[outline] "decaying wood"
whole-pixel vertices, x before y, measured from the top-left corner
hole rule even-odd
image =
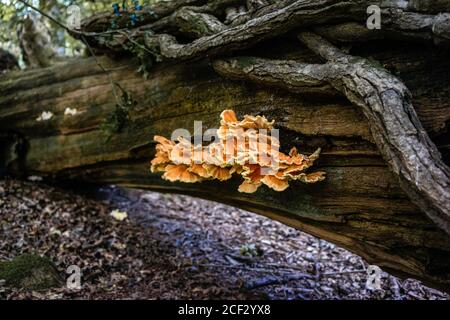
[[[138,103],[131,113],[131,119],[120,133],[111,134],[99,129],[99,125],[115,108],[108,76],[98,66],[93,58],[64,65],[21,73],[11,73],[0,80],[0,124],[3,131],[20,133],[26,142],[27,152],[19,166],[28,173],[59,179],[87,181],[101,184],[108,183],[131,187],[189,194],[238,206],[267,216],[343,246],[388,270],[401,275],[423,279],[431,285],[449,290],[450,238],[413,205],[400,187],[396,177],[389,171],[376,148],[363,113],[335,92],[292,93],[279,89],[225,80],[215,73],[206,59],[196,63],[162,64],[154,68],[146,81],[135,71],[136,65],[128,61],[116,62],[101,57],[101,63],[111,71],[112,79],[131,92]],[[193,120],[203,120],[205,128],[216,127],[219,113],[228,107],[236,110],[239,115],[260,113],[277,120],[281,133],[281,142],[286,141],[307,153],[320,146],[323,151],[316,168],[327,172],[327,180],[311,187],[296,184],[281,194],[264,188],[252,196],[236,192],[239,181],[235,180],[223,183],[207,182],[199,184],[169,183],[149,172],[149,161],[154,155],[153,134],[169,136],[173,130],[181,127],[192,131]],[[450,67],[445,54],[425,52],[413,46],[406,57],[399,54],[405,49],[401,47],[388,51],[380,48],[375,57],[389,69],[394,69],[406,78],[408,87],[414,92],[413,103],[423,124],[444,154],[448,153],[447,124],[450,118],[448,96],[450,84],[443,82]],[[318,62],[313,55],[296,47],[289,50],[291,39],[277,43],[281,51],[301,61]],[[43,110],[53,111],[54,117],[47,121],[35,121]],[[440,64],[441,68],[430,71],[425,56]],[[76,116],[63,115],[66,107],[77,108]],[[269,52],[264,44],[254,52]]]
[[[393,273],[422,279],[431,285],[450,291],[450,185],[449,162],[450,84],[447,79],[450,68],[447,46],[450,42],[450,9],[445,1],[416,0],[412,1],[320,0],[251,1],[229,0],[202,1],[190,0],[155,4],[134,29],[107,30],[114,16],[110,13],[97,15],[85,21],[82,30],[72,33],[95,48],[111,53],[132,53],[144,61],[158,62],[148,73],[149,79],[144,81],[134,70],[138,67],[135,61],[106,58],[79,60],[64,65],[22,73],[11,73],[0,79],[0,111],[1,139],[11,141],[2,148],[2,165],[8,169],[58,180],[83,181],[189,194],[238,206],[267,216],[343,246]],[[154,155],[153,135],[169,136],[175,128],[193,129],[192,122],[202,120],[205,129],[217,126],[216,120],[223,109],[235,109],[239,115],[258,114],[275,119],[281,130],[281,145],[294,146],[306,153],[321,147],[323,151],[317,168],[327,172],[327,180],[312,186],[296,184],[280,194],[263,188],[250,195],[237,193],[237,179],[222,183],[211,181],[194,184],[169,183],[149,172],[149,161]],[[131,103],[118,132],[108,132],[101,124],[118,112],[116,84],[136,100],[136,107]],[[367,6],[379,3],[384,21],[382,30],[368,31],[364,26]],[[53,117],[45,122],[36,120],[43,111],[52,111]],[[347,52],[334,46],[316,34],[336,44],[345,43]],[[76,115],[65,114],[66,108],[76,109]],[[125,22],[126,14],[117,21],[121,27]],[[376,39],[382,41],[357,44]]]
[[[356,105],[360,106],[368,120],[370,129],[375,142],[395,174],[400,177],[400,182],[410,198],[440,226],[450,234],[450,171],[442,160],[439,152],[420,123],[411,102],[411,94],[404,84],[380,66],[375,65],[366,59],[354,57],[344,53],[321,38],[311,33],[302,32],[299,37],[307,46],[329,62],[323,65],[303,64],[281,61],[273,62],[264,59],[234,58],[228,61],[219,60],[215,62],[215,69],[222,75],[239,79],[250,79],[259,83],[283,85],[291,90],[306,87],[323,87],[327,82],[343,94]]]
[[[327,82],[342,92],[354,103],[363,107],[364,113],[371,123],[371,130],[380,151],[393,170],[399,177],[402,186],[413,201],[419,205],[440,227],[450,235],[450,169],[441,161],[439,153],[420,124],[410,103],[410,93],[400,80],[380,67],[374,67],[365,60],[353,58],[330,45],[324,45],[325,41],[316,41],[314,37],[306,36],[301,38],[312,50],[331,62],[321,66],[315,65],[295,66],[291,73],[300,72],[293,76],[294,87],[322,86]],[[126,42],[143,42],[142,47],[157,56],[157,60],[184,60],[217,55],[253,45],[268,38],[272,38],[293,28],[313,27],[318,24],[331,24],[343,20],[364,20],[367,7],[375,3],[363,0],[351,1],[322,0],[318,1],[289,1],[260,6],[256,8],[248,6],[245,18],[239,18],[239,24],[226,26],[212,15],[198,12],[205,11],[204,7],[188,7],[174,8],[174,12],[159,21],[158,32],[170,31],[196,39],[186,44],[180,44],[174,35],[163,33],[153,34],[140,29],[129,34],[119,32],[118,37],[96,38],[94,44],[120,51]],[[433,12],[438,8],[443,9],[441,2],[434,6],[427,2],[382,1],[378,3],[382,10],[385,31],[376,33],[374,37],[393,36],[447,43],[450,38],[450,13],[431,14],[426,12],[425,7]],[[336,38],[348,38],[355,31],[354,37],[367,39],[371,37],[370,32],[362,31],[360,25],[349,21],[345,26],[335,29],[321,27],[323,35]],[[286,77],[270,74],[278,71],[272,66],[264,66],[265,62],[260,62],[267,76],[257,78],[263,83],[282,82],[292,89],[292,81],[284,81]],[[252,65],[241,68],[241,76],[250,72],[245,71]],[[167,25],[176,30],[168,30]]]

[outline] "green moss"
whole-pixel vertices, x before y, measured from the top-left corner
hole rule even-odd
[[[251,256],[255,257],[264,255],[263,254],[263,250],[260,247],[255,245],[256,244],[245,244],[241,246],[240,250],[240,254],[244,256]]]
[[[241,69],[245,69],[254,66],[255,62],[255,58],[251,57],[241,57],[237,60],[237,64]]]
[[[370,66],[375,68],[376,69],[383,71],[387,71],[384,65],[382,64],[378,61],[374,59],[370,58],[366,58],[366,60],[369,65]]]
[[[134,107],[137,103],[132,97],[131,93],[125,90],[117,83],[113,83],[113,85],[120,89],[121,93],[120,101],[116,104],[114,112],[108,115],[104,121],[100,124],[99,128],[103,131],[111,134],[120,132],[126,124],[130,119],[130,113]]]
[[[199,17],[195,16],[194,15],[191,19],[191,23],[192,25],[196,30],[199,35],[207,35],[212,34],[211,30],[210,30],[208,25]]]
[[[25,254],[17,257],[10,261],[6,261],[0,262],[0,279],[5,280],[7,286],[32,290],[45,290],[53,287],[57,287],[61,285],[62,281],[52,262],[46,258],[31,254]]]

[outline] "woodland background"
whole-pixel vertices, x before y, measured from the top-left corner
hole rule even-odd
[[[21,1],[0,0],[0,175],[0,278],[18,257],[48,271],[43,282],[52,288],[18,285],[14,288],[0,281],[1,298],[243,298],[266,297],[276,299],[449,299],[447,294],[407,278],[423,279],[427,285],[449,291],[450,242],[448,218],[445,181],[429,175],[418,186],[430,186],[416,191],[410,163],[385,160],[396,135],[387,136],[389,143],[372,138],[384,136],[383,128],[372,126],[380,119],[356,107],[342,92],[339,81],[327,74],[334,87],[312,74],[291,79],[291,69],[325,62],[317,54],[323,44],[325,56],[342,53],[365,58],[361,66],[369,70],[366,76],[388,75],[388,84],[395,85],[405,102],[408,117],[397,117],[398,123],[409,119],[418,129],[418,141],[430,147],[432,156],[419,163],[423,168],[438,168],[448,180],[450,108],[449,55],[450,25],[438,13],[450,7],[445,1],[412,1],[413,11],[396,11],[403,19],[389,18],[388,31],[369,35],[352,18],[366,12],[346,1],[324,0],[303,6],[302,1],[165,1],[139,1],[149,9],[141,30],[127,21],[119,21],[127,31],[114,37],[92,37],[87,40],[25,6]],[[194,184],[170,184],[148,171],[155,145],[150,138],[201,119],[209,126],[217,125],[219,112],[233,107],[239,115],[258,113],[278,121],[283,140],[308,153],[322,146],[323,152],[317,166],[328,173],[324,184],[308,186],[297,184],[282,194],[263,189],[251,196],[237,193],[237,182]],[[76,1],[38,0],[29,2],[65,25],[68,17],[67,7],[72,4],[80,6],[86,32],[113,29],[112,1]],[[367,265],[374,263],[401,279],[383,272],[382,291],[371,291],[365,288]],[[74,264],[83,266],[83,290],[73,291],[64,286],[65,267]],[[311,34],[301,33],[282,13],[284,4],[301,17],[299,25],[320,34],[342,50],[335,51]],[[210,37],[221,33],[217,47],[210,50],[208,41],[190,49],[187,44]],[[228,20],[229,6],[239,5],[244,8],[242,19]],[[239,37],[239,28],[256,23],[248,42]],[[143,189],[192,195],[233,205],[229,206],[186,196],[150,192]],[[49,122],[36,120],[43,110],[52,110],[56,116]],[[80,119],[63,116],[66,107],[77,107]],[[128,213],[126,220],[118,221],[111,213],[115,210]],[[413,98],[395,80],[395,76],[405,83]],[[226,35],[227,30],[238,30],[236,38]],[[326,66],[340,65],[334,56]],[[437,197],[423,201],[426,191]],[[392,163],[403,168],[393,174]],[[429,21],[435,21],[443,24],[434,29]],[[50,264],[34,259],[44,255]],[[147,22],[157,33],[144,28]],[[256,212],[267,218],[240,209]]]

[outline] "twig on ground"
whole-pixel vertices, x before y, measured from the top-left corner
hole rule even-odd
[[[224,268],[237,269],[245,271],[257,272],[278,273],[285,273],[292,274],[292,271],[284,269],[271,269],[255,267],[248,267],[237,265],[232,265],[234,266],[229,265],[209,264],[199,264],[197,265],[201,267],[216,268]],[[298,273],[294,275],[301,275],[303,279],[304,278],[312,278],[312,276],[308,274],[304,274]]]
[[[249,283],[244,284],[244,288],[248,290],[251,290],[265,286],[267,286],[281,284],[291,281],[301,280],[305,278],[305,276],[310,279],[310,275],[288,275],[286,276],[279,277],[271,276],[265,277],[263,278],[248,282]]]

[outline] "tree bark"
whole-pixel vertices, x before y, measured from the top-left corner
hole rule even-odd
[[[392,171],[397,175],[403,189],[412,201],[440,227],[450,235],[450,169],[441,159],[441,155],[423,127],[411,103],[411,93],[399,77],[366,59],[358,58],[341,50],[313,32],[323,33],[330,41],[346,40],[351,42],[364,41],[368,39],[399,39],[444,45],[450,44],[450,13],[440,11],[448,9],[445,3],[425,0],[410,1],[394,0],[381,1],[355,0],[287,0],[276,2],[262,0],[248,1],[244,7],[239,0],[212,0],[179,6],[178,2],[169,10],[165,10],[162,17],[143,18],[143,24],[128,30],[104,30],[100,32],[91,32],[92,26],[104,25],[104,21],[94,19],[84,24],[83,31],[71,32],[86,43],[104,50],[121,53],[128,50],[141,59],[146,66],[151,62],[193,60],[208,57],[218,57],[251,47],[261,42],[300,29],[313,29],[308,32],[301,30],[299,38],[308,48],[327,61],[325,65],[306,63],[292,63],[285,58],[275,63],[245,58],[231,59],[232,63],[216,61],[215,68],[222,76],[270,85],[275,84],[289,90],[300,92],[327,84],[346,96],[350,101],[362,109],[377,147]],[[374,6],[383,18],[383,30],[378,32],[362,26],[367,19],[366,13]],[[116,22],[114,17],[108,16],[105,21]],[[158,2],[152,9],[158,9]]]
[[[327,83],[304,86],[292,93],[276,83],[262,85],[225,79],[215,72],[210,60],[203,58],[190,62],[164,62],[154,66],[146,80],[135,70],[139,67],[134,60],[101,58],[74,61],[63,65],[20,73],[12,72],[0,78],[0,124],[3,166],[12,171],[72,182],[81,181],[188,194],[229,204],[261,214],[347,248],[393,274],[420,279],[433,286],[450,292],[450,237],[433,223],[410,199],[401,188],[397,176],[390,171],[377,148],[363,112]],[[259,114],[275,120],[280,132],[281,145],[284,151],[295,145],[302,153],[312,152],[318,147],[322,147],[322,154],[315,166],[328,174],[325,181],[312,185],[293,183],[289,189],[279,193],[262,187],[254,194],[242,194],[237,191],[239,178],[224,182],[211,181],[193,184],[170,183],[149,172],[149,161],[153,157],[155,143],[151,140],[155,134],[169,137],[175,128],[185,128],[193,132],[193,121],[203,121],[204,130],[218,126],[219,115],[223,109],[234,109],[238,115]],[[352,54],[376,60],[385,68],[401,76],[412,93],[412,103],[425,129],[442,154],[445,162],[449,164],[450,83],[446,80],[450,71],[447,51],[411,44],[387,42],[375,43],[351,47]],[[285,36],[260,43],[245,54],[267,58],[287,59],[316,64],[321,62],[318,57],[301,45],[295,37]],[[100,125],[117,110],[110,82],[117,82],[138,103],[129,110],[128,118],[116,132],[106,130]],[[50,111],[55,115],[47,121],[36,120],[43,111]],[[76,115],[64,115],[65,108],[77,108]],[[97,63],[109,70],[109,76]]]
[[[49,30],[42,20],[42,18],[35,15],[29,15],[23,20],[18,29],[18,36],[23,59],[27,67],[33,68],[50,66],[57,58],[57,48],[52,42]]]
[[[5,50],[0,48],[0,74],[8,72],[10,70],[17,70],[19,67],[17,59],[14,55],[9,52]]]

